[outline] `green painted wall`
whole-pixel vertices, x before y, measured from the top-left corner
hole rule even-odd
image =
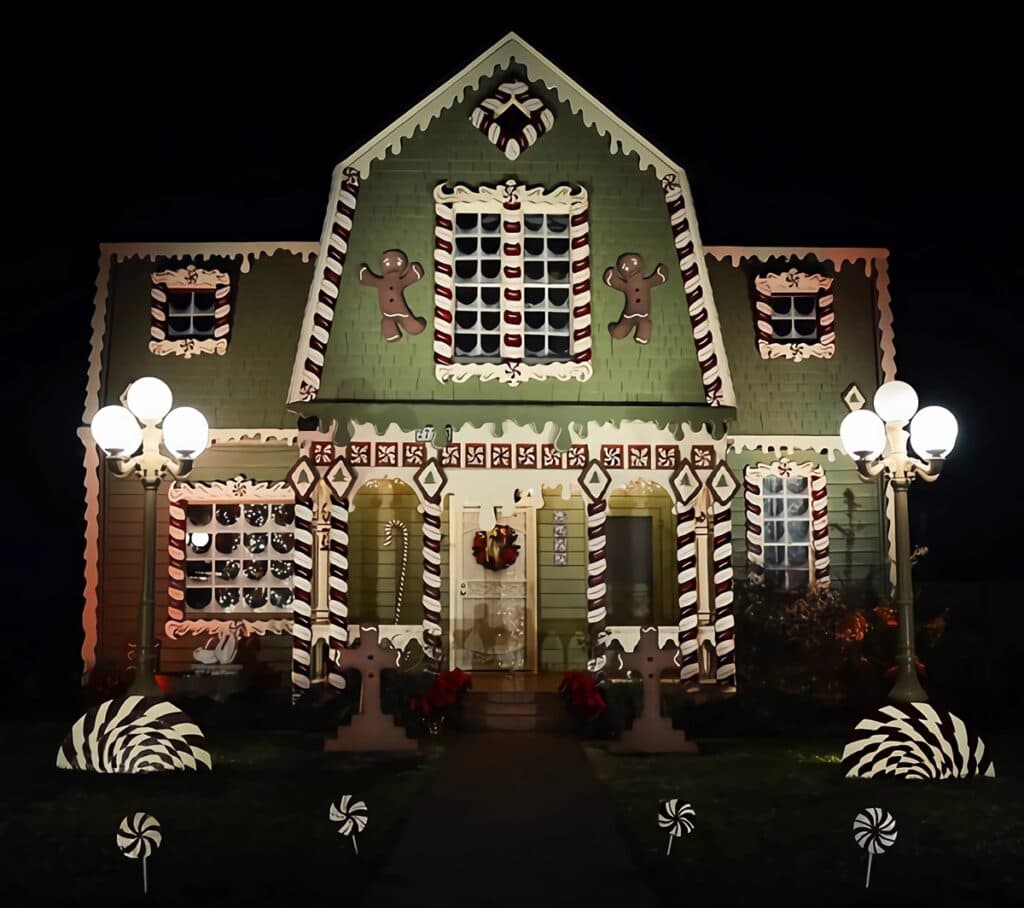
[[[826,475],[829,509],[830,573],[833,583],[841,586],[853,596],[888,590],[887,546],[882,515],[879,483],[862,481],[852,462],[840,453],[832,463],[827,456],[811,451],[797,451],[786,454],[795,463],[813,462],[823,467]],[[733,542],[733,562],[737,582],[743,582],[747,573],[745,500],[741,489],[732,504]],[[746,467],[781,459],[776,455],[746,451],[729,455],[729,465],[741,481]]]
[[[589,128],[538,84],[532,87],[556,112],[554,129],[512,163],[468,122],[473,105],[493,86],[486,83],[403,144],[401,154],[374,163],[361,188],[321,389],[321,397],[340,399],[593,403],[621,401],[703,402],[704,397],[668,218],[658,178],[650,171],[640,173],[636,158],[609,153],[609,140]],[[443,180],[474,185],[499,183],[511,177],[532,185],[583,184],[590,194],[594,376],[587,382],[530,381],[513,390],[499,382],[440,383],[435,380],[431,330],[390,345],[382,339],[375,291],[358,283],[359,264],[365,261],[376,269],[383,250],[399,247],[425,267],[426,276],[406,292],[413,312],[433,321],[433,188]],[[627,250],[641,253],[650,267],[664,262],[668,283],[654,292],[654,340],[645,348],[630,339],[612,343],[606,325],[620,316],[622,296],[601,283],[602,272]]]
[[[720,319],[737,401],[736,418],[729,431],[736,434],[786,434],[837,435],[840,424],[847,411],[840,394],[854,381],[869,400],[877,384],[874,273],[866,277],[863,262],[847,263],[838,273],[829,262],[820,263],[813,257],[761,261],[744,259],[738,268],[727,260],[720,262],[708,256],[707,264]],[[753,302],[754,277],[791,268],[834,276],[836,352],[830,359],[813,358],[796,363],[786,358],[763,360],[757,348]]]
[[[143,375],[155,375],[170,384],[176,403],[192,405],[203,411],[212,427],[295,427],[295,416],[285,411],[286,397],[308,290],[313,274],[313,261],[303,263],[300,256],[285,252],[253,261],[250,273],[240,273],[240,259],[203,259],[197,266],[227,271],[236,285],[230,341],[225,355],[203,354],[187,359],[178,355],[158,356],[149,351],[151,274],[162,269],[184,267],[190,260],[158,257],[155,261],[134,259],[112,264],[102,403],[115,403],[129,382]]]

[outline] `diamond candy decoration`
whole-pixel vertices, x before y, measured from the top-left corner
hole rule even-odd
[[[295,493],[296,499],[307,499],[318,480],[318,475],[315,465],[309,457],[304,455],[295,463],[286,476],[287,481],[292,487]]]
[[[698,494],[702,485],[701,481],[688,458],[683,458],[676,469],[671,478],[670,482],[681,504],[686,507]]]
[[[346,499],[350,492],[356,476],[344,456],[338,456],[324,475],[324,479],[334,496],[340,500]]]
[[[739,487],[739,482],[724,460],[717,466],[708,481],[708,487],[712,495],[719,504],[724,505],[731,501]]]
[[[862,409],[866,400],[856,383],[851,383],[842,394],[842,399],[850,412],[853,412]]]
[[[611,483],[611,476],[601,463],[592,459],[586,466],[579,476],[578,481],[585,496],[593,503],[604,498]]]
[[[413,481],[426,500],[434,501],[439,499],[447,483],[447,477],[440,463],[437,458],[431,458],[414,474]]]

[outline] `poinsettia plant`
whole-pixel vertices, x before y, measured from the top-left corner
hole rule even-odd
[[[459,668],[439,673],[431,686],[421,695],[410,700],[410,708],[413,712],[418,713],[425,718],[443,716],[447,713],[448,708],[457,704],[465,691],[471,687],[471,676]]]
[[[570,709],[586,719],[593,719],[597,717],[605,710],[607,703],[595,676],[587,671],[573,670],[565,673],[559,687],[559,691],[563,694]]]

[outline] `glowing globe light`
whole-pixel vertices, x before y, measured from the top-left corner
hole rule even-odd
[[[207,421],[201,412],[191,407],[179,407],[167,414],[162,423],[164,446],[175,456],[181,459],[194,459],[207,447],[209,438],[209,429]]]
[[[131,456],[142,444],[142,433],[138,421],[131,411],[119,405],[105,406],[94,415],[90,428],[95,442],[108,456]]]
[[[885,426],[880,418],[873,412],[864,409],[850,412],[843,420],[840,427],[840,436],[844,450],[852,458],[860,460],[873,460],[881,454],[886,444]]]
[[[916,392],[908,383],[900,381],[891,381],[883,384],[876,391],[873,402],[875,412],[884,422],[897,421],[904,423],[910,420],[918,408],[918,397]]]
[[[913,418],[910,425],[910,443],[919,455],[935,459],[947,457],[954,447],[958,431],[957,421],[950,411],[940,406],[929,406],[920,410]]]
[[[144,377],[133,382],[127,390],[126,401],[128,408],[141,420],[145,422],[157,422],[165,416],[171,408],[173,401],[172,392],[165,382],[155,377]]]

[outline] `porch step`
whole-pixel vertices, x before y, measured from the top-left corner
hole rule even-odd
[[[521,731],[552,730],[565,730],[568,726],[564,701],[560,695],[549,693],[519,692],[470,692],[465,699],[463,716],[466,728],[470,730]]]

